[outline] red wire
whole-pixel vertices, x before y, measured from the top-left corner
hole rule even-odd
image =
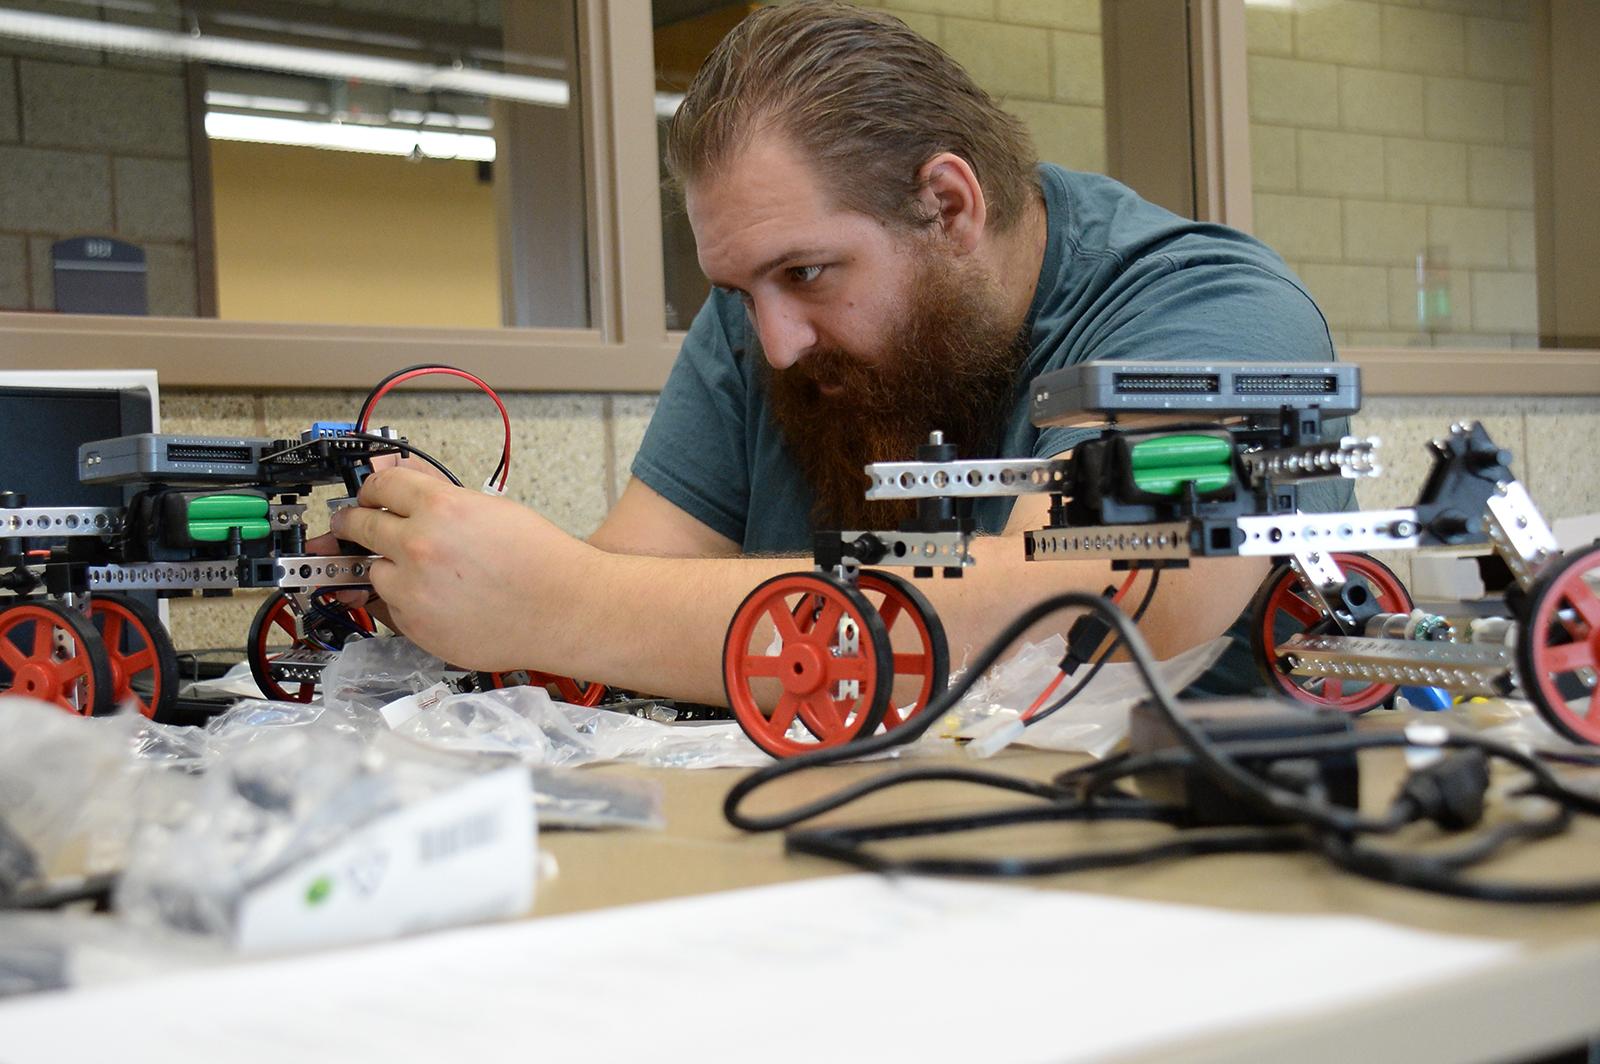
[[[473,382],[493,400],[502,417],[504,432],[504,440],[501,459],[502,470],[498,486],[503,492],[509,476],[511,441],[512,435],[508,412],[503,402],[493,388],[480,378],[468,372],[450,367],[425,367],[402,374],[386,384],[377,391],[367,405],[367,413],[357,425],[357,431],[365,432],[372,413],[381,398],[400,384],[418,377],[434,374],[452,375]]]
[[[1066,671],[1061,669],[1044,690],[1022,716],[1024,722],[1028,721],[1039,709],[1067,676]]]
[[[1026,724],[1041,707],[1066,677],[1067,673],[1062,669],[1032,704],[1022,715],[1021,720]],[[1138,574],[1138,569],[1131,569],[1123,583],[1113,595],[1111,601],[1115,605],[1119,605],[1132,586]]]

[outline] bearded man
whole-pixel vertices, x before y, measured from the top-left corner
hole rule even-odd
[[[1333,360],[1325,319],[1277,255],[1244,234],[1164,212],[1110,179],[1037,164],[1026,131],[941,50],[892,18],[833,3],[799,3],[757,10],[722,41],[699,72],[669,130],[668,167],[683,190],[702,268],[716,289],[691,326],[617,505],[587,543],[570,537],[527,509],[398,468],[373,474],[355,507],[334,516],[335,531],[385,556],[371,575],[398,628],[425,648],[462,666],[498,670],[535,668],[691,700],[723,704],[720,644],[737,605],[764,578],[801,567],[815,528],[894,528],[905,514],[864,499],[866,462],[910,459],[935,428],[966,457],[1064,456],[1090,432],[1030,425],[1028,382],[1048,369],[1099,359]],[[960,661],[1030,603],[1060,590],[1100,591],[1112,578],[1105,562],[1026,563],[1021,532],[1047,525],[1047,496],[978,500],[975,568],[965,580],[923,582]],[[1216,559],[1169,572],[1141,627],[1161,656],[1222,634],[1268,572],[1265,559]],[[1308,489],[1303,506],[1337,502]]]

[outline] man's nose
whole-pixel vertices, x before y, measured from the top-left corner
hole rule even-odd
[[[767,361],[774,369],[787,369],[799,361],[817,343],[816,333],[806,316],[795,308],[778,302],[760,306],[759,301],[756,310],[758,332]]]

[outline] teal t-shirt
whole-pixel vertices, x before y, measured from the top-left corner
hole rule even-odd
[[[1054,457],[1094,434],[1092,429],[1034,428],[1029,419],[1030,381],[1046,371],[1089,360],[1332,361],[1336,357],[1326,321],[1303,286],[1274,251],[1246,234],[1220,225],[1194,222],[1150,203],[1113,179],[1042,164],[1039,175],[1047,211],[1047,247],[1026,324],[1030,350],[1017,375],[1010,413],[996,457]],[[738,298],[714,290],[690,329],[631,468],[634,475],[665,498],[750,553],[810,553],[812,493],[767,409],[760,343]],[[1230,630],[1235,644],[1196,687],[1200,693],[1231,693],[1255,685],[1243,619]],[[1304,484],[1299,495],[1302,509],[1325,511],[1353,506],[1349,481]],[[1003,531],[1015,498],[978,499],[973,512],[981,532]],[[1329,435],[1348,431],[1342,418],[1327,425]]]

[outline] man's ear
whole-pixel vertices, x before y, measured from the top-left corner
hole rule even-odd
[[[968,162],[956,154],[945,152],[931,157],[918,171],[918,195],[928,215],[938,226],[940,233],[964,253],[975,250],[983,234],[987,219],[986,201],[981,186]]]

